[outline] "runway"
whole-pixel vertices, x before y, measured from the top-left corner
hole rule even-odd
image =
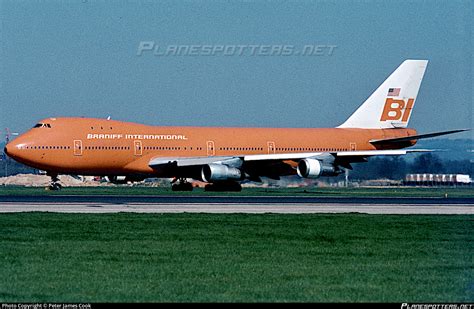
[[[27,212],[87,213],[117,213],[121,212],[136,213],[242,213],[257,214],[270,213],[293,214],[330,213],[399,214],[474,214],[474,198],[363,198],[341,197],[307,197],[295,196],[273,197],[261,196],[257,197],[245,196],[119,196],[69,196],[63,195],[54,196],[48,195],[46,196],[0,196],[0,213]]]

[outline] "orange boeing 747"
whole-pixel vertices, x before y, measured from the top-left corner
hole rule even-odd
[[[241,128],[219,127],[173,127],[151,126],[111,120],[88,118],[51,118],[42,120],[30,130],[6,145],[5,152],[14,159],[27,165],[46,171],[52,178],[50,189],[60,189],[58,174],[69,174],[107,176],[113,180],[140,180],[150,177],[174,178],[172,190],[193,190],[186,178],[191,178],[208,182],[207,190],[241,190],[240,180],[261,181],[261,176],[279,180],[279,176],[296,175],[305,178],[316,178],[322,176],[335,176],[350,168],[352,163],[365,162],[369,156],[390,155],[402,155],[414,150],[402,149],[414,145],[418,139],[465,131],[455,130],[418,135],[416,131],[407,127],[428,61],[424,60],[405,60],[344,123],[335,128]]]

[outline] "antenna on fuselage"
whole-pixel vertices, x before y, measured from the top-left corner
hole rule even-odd
[[[111,118],[110,114],[107,118],[107,120],[110,120]]]

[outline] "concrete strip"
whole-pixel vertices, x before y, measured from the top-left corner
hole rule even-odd
[[[90,203],[26,203],[4,202],[0,204],[0,213],[29,212],[83,213],[117,213],[121,212],[144,213],[240,213],[258,214],[267,213],[292,214],[331,213],[354,213],[377,214],[474,214],[474,205],[470,204],[431,204],[427,205],[407,204],[396,205],[390,204],[304,204],[300,203],[296,204],[264,204],[260,203],[256,204],[246,203],[242,204],[238,203],[206,203],[200,204],[196,203],[180,204],[161,203],[157,204],[139,203],[112,204]]]

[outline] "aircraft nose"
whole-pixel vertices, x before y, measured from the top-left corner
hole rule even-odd
[[[10,142],[4,147],[4,151],[9,157],[14,158],[16,157],[17,153],[16,148],[16,144],[15,146],[14,142]]]
[[[10,143],[6,145],[5,144],[4,150],[5,154],[11,157],[12,157],[12,149],[13,149],[11,145],[11,143]]]

